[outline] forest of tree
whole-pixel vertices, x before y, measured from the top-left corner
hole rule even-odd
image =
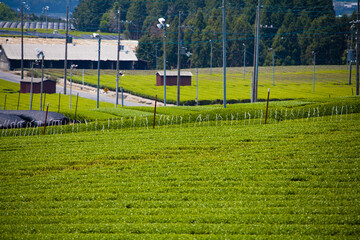
[[[163,50],[162,51],[163,31],[156,27],[158,18],[163,17],[170,26],[167,30],[167,63],[169,68],[176,68],[177,62],[177,54],[179,11],[182,11],[181,18],[182,46],[192,53],[191,58],[183,54],[181,62],[182,67],[208,67],[210,63],[210,49],[213,45],[213,66],[222,66],[222,1],[218,0],[150,0],[81,0],[73,15],[74,23],[79,30],[112,32],[116,31],[116,14],[121,7],[122,33],[125,38],[139,39],[139,46],[137,52],[138,57],[149,62],[151,68],[155,67],[155,59],[157,51],[159,67],[161,65]],[[274,49],[276,65],[294,65],[311,64],[313,60],[313,50],[317,55],[317,64],[344,64],[347,50],[348,35],[350,35],[350,22],[355,16],[344,16],[340,18],[335,17],[332,0],[263,0],[261,10],[260,51],[260,65],[270,65],[272,61],[272,53],[268,48]],[[251,66],[253,61],[254,30],[257,0],[226,0],[227,62],[229,67],[243,65],[244,44],[246,47],[246,65]]]

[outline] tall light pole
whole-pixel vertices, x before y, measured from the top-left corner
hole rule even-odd
[[[223,105],[225,109],[226,107],[226,27],[225,6],[225,0],[223,0],[222,3],[222,10],[223,14],[222,18],[223,22]]]
[[[37,56],[37,58],[40,58],[41,55],[41,84],[40,89],[41,87],[40,91],[41,93],[40,104],[40,111],[42,111],[42,106],[43,90],[43,86],[44,70],[44,58],[45,56],[43,51],[41,50],[36,50],[38,51]]]
[[[213,59],[213,43],[212,45],[213,41],[211,40],[210,41],[209,40],[211,49],[210,56],[210,75],[212,75],[212,71]]]
[[[180,71],[180,49],[181,45],[180,41],[181,37],[181,11],[179,11],[179,15],[178,38],[178,48],[177,65],[177,98],[177,106],[181,105],[180,104]]]
[[[70,70],[70,100],[69,109],[71,109],[72,97],[72,75],[73,69],[78,67],[78,65],[72,64]]]
[[[159,29],[163,29],[164,31],[163,43],[164,49],[164,106],[166,106],[166,28],[169,27],[169,24],[166,24],[166,22],[164,18],[158,18],[159,24],[157,24],[157,26]]]
[[[244,49],[244,69],[243,78],[245,81],[245,74],[246,60],[246,45],[247,44],[243,43]]]
[[[158,56],[157,43],[155,46],[155,56],[156,70],[158,69]]]
[[[115,107],[116,109],[118,104],[118,100],[119,82],[119,74],[120,54],[121,48],[120,43],[121,45],[120,34],[120,26],[121,12],[121,8],[119,8],[117,18],[118,16],[117,23],[118,38],[117,55],[116,73],[116,96]]]
[[[358,0],[357,3],[357,14],[356,29],[357,27],[356,34],[356,95],[359,95],[359,63],[360,59],[359,54],[359,19],[360,5],[359,7],[360,0]]]
[[[32,73],[31,78],[30,93],[30,110],[32,110],[33,93],[33,86],[34,70],[34,64],[38,64],[38,60],[37,60],[33,62],[32,61],[31,67]]]
[[[65,46],[65,52],[64,69],[64,95],[66,95],[66,89],[67,73],[67,52],[68,36],[68,29],[69,15],[68,17],[69,10],[69,6],[67,6],[66,17],[66,35],[65,39],[66,37]]]
[[[98,69],[97,80],[98,78],[97,85],[97,108],[99,108],[99,94],[100,88],[99,90],[100,78],[100,61],[101,45],[101,39],[99,34],[98,39],[98,67],[97,71]]]
[[[46,23],[46,37],[47,39],[48,29],[48,20],[47,15],[49,8],[49,6],[47,6],[43,8],[44,13],[45,11]]]
[[[273,73],[273,86],[275,86],[275,82],[274,78],[275,80],[274,75],[274,49],[273,48],[269,48],[269,51],[273,52],[272,53],[272,59]]]
[[[22,2],[21,5],[21,79],[24,79],[24,60],[23,62],[24,55],[23,51],[24,47],[23,34],[23,28],[24,24],[23,19],[23,8],[24,2]]]
[[[251,102],[257,102],[257,98],[258,82],[258,64],[259,46],[259,42],[260,36],[259,38],[260,32],[260,14],[261,0],[258,0],[258,4],[256,16],[255,30],[254,47],[254,72],[252,82],[253,82],[252,87],[252,97]]]
[[[316,52],[314,51],[312,51],[312,53],[314,57],[313,62],[314,66],[313,75],[313,92],[315,92],[315,73],[316,59]]]

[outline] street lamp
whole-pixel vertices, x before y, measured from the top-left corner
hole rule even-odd
[[[37,52],[37,58],[39,59],[41,55],[41,90],[40,88],[41,92],[40,107],[40,111],[42,111],[42,102],[43,90],[43,86],[44,70],[44,58],[45,56],[43,51],[38,49],[36,50]]]
[[[47,39],[48,29],[48,24],[47,13],[49,9],[49,6],[45,6],[47,7],[43,7],[43,11],[45,12],[46,22],[46,37]]]
[[[78,67],[78,65],[72,64],[70,70],[70,100],[69,109],[71,109],[72,95],[72,75],[73,75],[72,73],[73,69]]]
[[[163,18],[158,18],[159,24],[157,24],[157,26],[159,29],[163,29],[164,31],[163,43],[164,49],[164,106],[166,106],[166,28],[169,27],[169,24],[166,24],[166,20]]]
[[[274,49],[272,48],[267,49],[272,52],[272,58],[273,72],[273,86],[275,86],[274,75]]]
[[[123,87],[121,87],[121,95],[122,107],[124,107],[124,102],[123,91]],[[124,77],[125,75],[125,71],[118,71],[118,76]],[[118,103],[118,94],[116,94],[116,106]]]

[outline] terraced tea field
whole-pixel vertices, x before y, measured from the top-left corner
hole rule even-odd
[[[267,125],[217,124],[184,127],[174,126],[155,128],[129,128],[40,136],[0,137],[0,235],[2,239],[44,238],[77,239],[101,238],[126,239],[297,239],[305,238],[318,239],[358,239],[360,234],[360,165],[359,161],[360,115],[356,113],[337,118],[329,115],[315,119],[289,120]]]

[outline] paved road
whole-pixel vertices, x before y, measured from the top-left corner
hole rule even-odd
[[[19,83],[20,81],[20,76],[11,74],[11,73],[0,71],[0,79],[6,80],[12,82]],[[91,99],[93,100],[97,100],[97,95],[95,91],[95,93],[91,93],[79,90],[74,90],[73,88],[72,93],[73,95],[77,95],[79,92],[79,96],[85,98]],[[102,94],[100,94],[99,98],[101,102],[115,103],[115,97],[106,96]],[[150,106],[148,105],[134,102],[126,101],[124,99],[124,106]],[[63,93],[63,87],[59,86],[56,87],[56,92],[59,93],[59,92]],[[121,107],[121,97],[119,93],[119,104]],[[69,94],[70,93],[70,89],[67,85],[67,94]]]

